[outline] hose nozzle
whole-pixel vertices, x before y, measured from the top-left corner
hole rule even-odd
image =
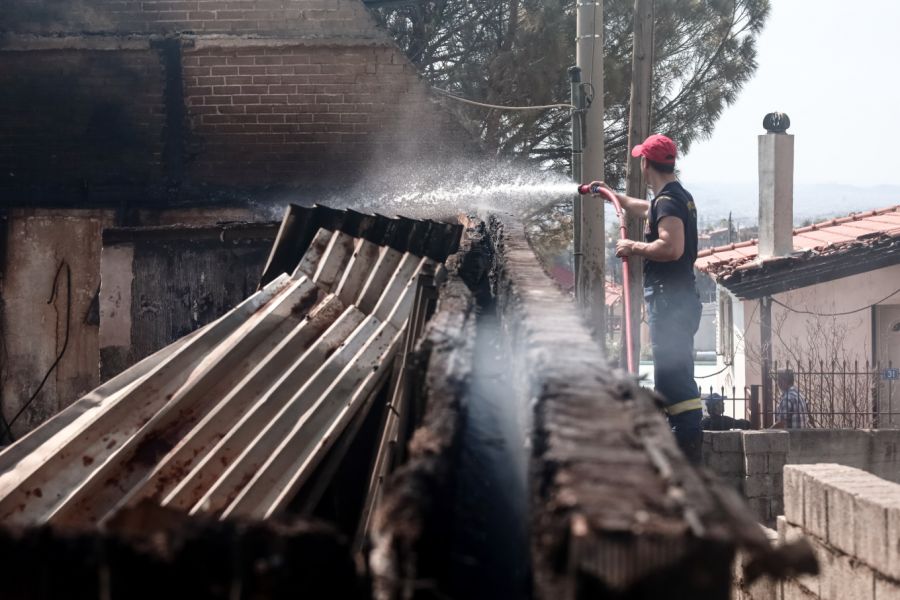
[[[592,194],[596,194],[600,193],[601,188],[600,184],[583,184],[578,187],[578,193],[582,195]]]

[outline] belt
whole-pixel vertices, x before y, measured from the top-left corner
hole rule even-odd
[[[692,410],[702,410],[702,403],[700,398],[694,398],[673,404],[666,407],[665,409],[668,415],[674,416]]]
[[[671,284],[667,285],[663,284],[652,284],[644,287],[645,293],[650,292],[654,294],[660,294],[668,292],[696,292],[696,284]]]

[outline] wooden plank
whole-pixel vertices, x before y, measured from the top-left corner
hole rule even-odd
[[[152,468],[157,456],[176,443],[180,427],[198,421],[209,396],[221,396],[243,378],[253,367],[256,360],[245,360],[262,344],[286,324],[290,329],[303,319],[319,295],[319,288],[304,276],[291,283],[285,291],[255,313],[230,336],[194,365],[188,378],[155,415],[133,435],[114,447],[105,462],[100,459],[109,442],[98,444],[88,450],[88,456],[95,456],[99,466],[85,480],[72,480],[65,471],[53,484],[68,490],[47,516],[41,519],[57,525],[73,525],[86,522],[95,522],[107,512]]]
[[[194,467],[162,501],[162,505],[186,510],[195,504],[223,474],[229,470],[229,466],[250,447],[261,431],[296,395],[298,388],[302,389],[307,384],[311,374],[318,373],[328,361],[334,359],[334,353],[344,347],[348,342],[347,338],[360,328],[365,316],[353,307],[349,307],[315,343],[295,361],[285,373],[270,385],[246,413],[201,461],[195,463]]]
[[[101,523],[109,519],[123,508],[136,505],[147,497],[159,501],[177,486],[184,474],[189,473],[245,414],[250,410],[253,404],[272,390],[273,382],[277,382],[296,362],[296,357],[303,354],[336,320],[346,309],[335,295],[329,295],[298,325],[271,350],[240,383],[234,386],[178,444],[102,519]],[[268,403],[277,403],[279,398],[275,394],[265,398]],[[281,389],[290,390],[295,384],[289,381]],[[257,357],[255,352],[249,359],[256,361]]]
[[[288,277],[280,277],[218,320],[163,361],[142,379],[134,383],[102,413],[91,418],[79,419],[37,450],[24,458],[13,468],[0,475],[0,519],[9,524],[35,522],[33,515],[43,515],[62,498],[62,490],[58,495],[44,494],[44,488],[63,472],[69,480],[86,476],[99,466],[95,457],[85,452],[97,444],[108,445],[113,435],[119,440],[127,439],[158,411],[187,379],[191,372],[183,367],[200,361],[207,351],[230,335],[255,312],[284,289],[289,282]]]

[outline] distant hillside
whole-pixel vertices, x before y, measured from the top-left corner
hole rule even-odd
[[[794,220],[796,226],[807,220],[815,221],[856,212],[900,204],[900,186],[885,186],[863,187],[848,185],[815,184],[811,185],[799,185],[795,187]],[[754,184],[685,182],[697,202],[701,223],[712,224],[727,219],[730,210],[740,226],[752,225],[756,223],[758,212],[758,187]]]

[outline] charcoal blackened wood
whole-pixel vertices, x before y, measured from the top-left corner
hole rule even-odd
[[[4,600],[157,600],[164,598],[199,600],[224,600],[237,597],[264,600],[301,598],[369,598],[366,582],[358,576],[345,540],[327,525],[306,521],[271,523],[220,522],[213,519],[197,519],[147,503],[121,513],[104,532],[39,528],[0,531],[0,564],[4,565],[0,594]]]
[[[638,386],[634,378],[612,368],[573,305],[545,275],[526,240],[523,227],[515,220],[492,218],[490,232],[495,257],[492,278],[503,327],[514,349],[512,381],[534,400],[531,468],[534,593],[537,598],[614,598],[619,599],[698,598],[726,600],[729,596],[731,562],[739,546],[758,554],[770,551],[765,537],[743,504],[725,501],[718,484],[691,467],[679,451],[660,408],[659,399]]]
[[[476,303],[468,284],[461,276],[461,266],[471,248],[464,240],[460,254],[449,258],[446,265],[447,279],[440,287],[438,308],[427,327],[425,336],[413,358],[412,372],[419,374],[412,391],[412,403],[426,406],[423,419],[409,444],[407,462],[388,479],[382,501],[376,510],[371,536],[370,568],[372,572],[374,597],[379,599],[444,597],[451,584],[448,580],[449,572],[450,522],[453,508],[450,504],[464,401],[471,374],[475,335]]]

